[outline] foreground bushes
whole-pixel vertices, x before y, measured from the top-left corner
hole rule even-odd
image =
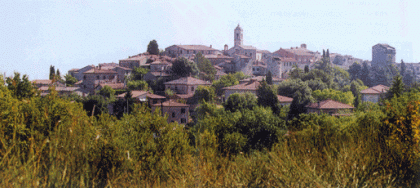
[[[157,113],[152,114],[146,106],[136,106],[130,115],[125,115],[120,119],[104,114],[93,117],[88,117],[81,104],[59,98],[53,93],[44,98],[37,97],[18,99],[12,96],[7,88],[0,85],[0,187],[64,187],[103,187],[108,186],[127,187],[152,186],[174,187],[231,187],[235,186],[316,187],[347,187],[412,186],[416,184],[419,132],[418,103],[420,99],[417,93],[412,93],[385,102],[382,107],[360,112],[351,117],[336,118],[326,115],[303,115],[287,124],[280,118],[273,116],[269,108],[256,107],[238,112],[227,112],[215,106],[205,105],[200,109],[199,122],[194,128],[187,130],[174,123],[169,124]]]

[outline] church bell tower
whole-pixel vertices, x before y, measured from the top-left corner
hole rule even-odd
[[[234,33],[234,46],[244,45],[243,44],[243,30],[239,25],[238,23],[238,26],[235,28]]]

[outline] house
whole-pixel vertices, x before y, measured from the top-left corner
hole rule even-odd
[[[296,64],[299,68],[303,69],[305,65],[309,65],[311,63],[316,61],[317,57],[319,57],[319,53],[317,52],[313,52],[307,49],[307,48],[306,44],[301,44],[301,47],[292,47],[289,49],[284,49],[282,48],[272,53],[276,56],[284,58],[293,58],[297,64]]]
[[[363,90],[360,92],[362,95],[362,101],[364,102],[368,102],[366,101],[377,103],[379,100],[382,94],[386,93],[389,89],[389,87],[382,85],[376,85],[378,86],[371,87],[367,89]]]
[[[116,71],[107,69],[102,69],[100,66],[99,68],[95,68],[90,70],[83,73],[83,83],[81,84],[82,88],[86,89],[91,90],[93,91],[99,84],[110,83],[117,83],[117,80],[118,74]]]
[[[252,67],[252,74],[258,76],[262,76],[266,75],[267,71],[267,64],[265,62],[261,61],[254,61]]]
[[[194,94],[195,90],[199,85],[210,86],[211,84],[212,83],[202,80],[191,77],[183,77],[176,80],[174,80],[167,82],[164,83],[166,89],[170,89],[178,94]]]
[[[254,79],[251,79],[249,82],[236,85],[228,87],[224,87],[223,89],[225,92],[225,98],[223,99],[227,99],[231,94],[236,93],[242,93],[249,92],[254,94],[257,95],[257,91],[260,84],[260,82]]]
[[[355,107],[346,104],[329,99],[329,100],[320,101],[316,103],[311,103],[305,106],[306,109],[307,107],[307,113],[316,113],[320,114],[323,113],[327,113],[331,115],[337,116],[348,115],[348,113],[346,114],[341,113],[344,112],[352,112],[354,108]]]
[[[167,119],[168,123],[173,122],[177,122],[180,124],[186,124],[189,120],[189,105],[177,102],[170,100],[160,103],[159,103],[152,105],[152,112],[155,112],[157,108],[160,108],[162,115],[168,115]]]
[[[53,85],[53,84],[52,80],[48,80],[50,79],[46,80],[33,80],[32,83],[35,87],[39,88],[44,86],[48,86],[46,87]]]
[[[199,52],[204,55],[217,54],[219,51],[215,49],[214,50],[210,44],[210,46],[198,45],[173,45],[166,48],[165,49],[165,55],[175,58],[178,57],[184,57],[189,58],[196,55]]]
[[[280,105],[284,106],[287,105],[291,105],[291,104],[293,100],[294,99],[289,97],[278,95],[277,96],[277,97],[279,101]]]
[[[221,66],[214,65],[214,67],[216,70],[215,78],[213,79],[217,80],[221,78],[222,76],[227,75],[224,71],[224,68],[220,67]]]
[[[154,94],[151,94],[149,91],[146,95],[147,98],[149,102],[150,107],[151,106],[158,103],[162,103],[167,99],[165,98],[167,97],[158,95]]]
[[[171,75],[165,72],[156,72],[150,71],[143,76],[143,80],[148,81],[146,82],[158,80],[160,78],[162,78],[165,82],[169,80],[170,80],[171,76]]]
[[[169,72],[171,70],[172,64],[171,62],[158,60],[156,61],[155,61],[151,63],[150,64],[150,71],[155,72]]]
[[[125,78],[130,76],[132,72],[132,69],[130,68],[118,66],[116,66],[113,70],[117,72],[117,81],[120,82],[124,82]]]
[[[134,101],[138,103],[141,102],[147,102],[147,93],[148,93],[147,91],[139,90],[132,90],[131,93],[131,97],[136,100]],[[119,94],[116,98],[120,99],[124,99],[127,93],[125,92],[126,93]]]
[[[208,54],[203,56],[208,59],[212,64],[213,65],[217,65],[224,62],[231,62],[233,59],[234,58],[226,55],[220,54]]]
[[[83,80],[83,73],[90,70],[95,68],[95,66],[93,65],[89,65],[87,66],[86,66],[80,69],[72,69],[68,71],[68,75],[69,74],[74,77],[78,80]]]
[[[251,80],[255,80],[259,82],[264,81],[262,80],[266,80],[266,76],[255,76],[251,78],[247,78],[239,81],[239,84],[242,84],[250,82]],[[272,80],[273,80],[273,84],[277,85],[284,80],[284,79],[273,77]]]
[[[108,86],[115,90],[120,90],[125,89],[125,84],[123,83],[102,83],[98,85],[95,89],[99,91],[100,90],[106,86]]]
[[[148,56],[143,54],[138,54],[140,55],[130,56],[126,59],[119,60],[119,66],[124,67],[130,68],[133,69],[136,67],[138,67],[145,66],[148,60]]]

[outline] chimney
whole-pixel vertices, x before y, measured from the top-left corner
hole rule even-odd
[[[301,44],[301,48],[307,49],[305,48],[307,47],[306,44],[302,43],[304,44]]]
[[[210,48],[212,48],[212,45],[210,45]]]

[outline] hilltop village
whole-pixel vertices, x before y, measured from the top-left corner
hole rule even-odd
[[[66,76],[66,80],[75,80],[67,83],[52,80],[34,80],[33,82],[43,95],[50,93],[49,86],[55,85],[55,90],[62,94],[75,93],[80,96],[96,95],[105,88],[117,91],[116,98],[123,100],[129,90],[137,102],[147,102],[153,110],[157,107],[162,108],[163,113],[169,114],[168,122],[176,121],[181,124],[185,124],[191,120],[189,113],[193,114],[198,101],[194,99],[194,95],[200,86],[215,86],[216,97],[220,103],[227,101],[231,94],[249,92],[257,96],[257,90],[263,80],[278,85],[291,77],[295,77],[300,71],[306,73],[321,66],[325,66],[349,72],[351,78],[340,86],[350,85],[350,81],[360,78],[363,86],[369,86],[360,91],[360,101],[378,102],[381,94],[385,93],[389,88],[392,78],[379,78],[374,73],[377,67],[386,67],[389,63],[396,69],[401,69],[401,64],[395,64],[395,48],[387,44],[377,44],[372,47],[372,62],[356,58],[350,55],[343,55],[326,51],[321,52],[309,50],[306,44],[294,47],[280,49],[272,52],[244,44],[243,29],[239,25],[233,30],[234,40],[234,46],[230,48],[226,44],[223,50],[214,49],[211,45],[173,45],[159,51],[157,41],[153,40],[149,43],[147,52],[131,56],[116,63],[104,63],[71,69]],[[338,111],[344,110],[351,111],[354,107],[354,101],[345,103],[332,100],[313,101],[318,103],[308,104],[304,106],[306,112],[321,112],[339,115]],[[420,76],[419,63],[403,63],[408,76],[409,83],[413,82]],[[277,95],[280,105],[290,105],[293,100],[294,93],[282,93],[285,95]],[[226,80],[229,75],[236,75],[237,82],[222,85],[219,79]],[[108,107],[110,114],[116,113],[113,104]],[[362,75],[362,68],[366,69],[369,73]],[[325,78],[315,76],[313,80]],[[324,71],[330,74],[334,72]]]
[[[372,46],[372,61],[357,59],[352,56],[332,53],[327,48],[321,52],[313,51],[306,44],[279,49],[273,52],[244,45],[243,30],[239,25],[233,30],[235,46],[218,50],[209,45],[173,45],[160,50],[157,41],[151,40],[147,46],[147,52],[131,56],[116,63],[104,63],[71,69],[64,77],[52,64],[48,80],[29,80],[27,76],[17,73],[0,84],[0,187],[419,187],[420,131],[420,85],[418,81],[420,74],[420,63],[395,62],[396,49],[388,44],[376,44]]]

